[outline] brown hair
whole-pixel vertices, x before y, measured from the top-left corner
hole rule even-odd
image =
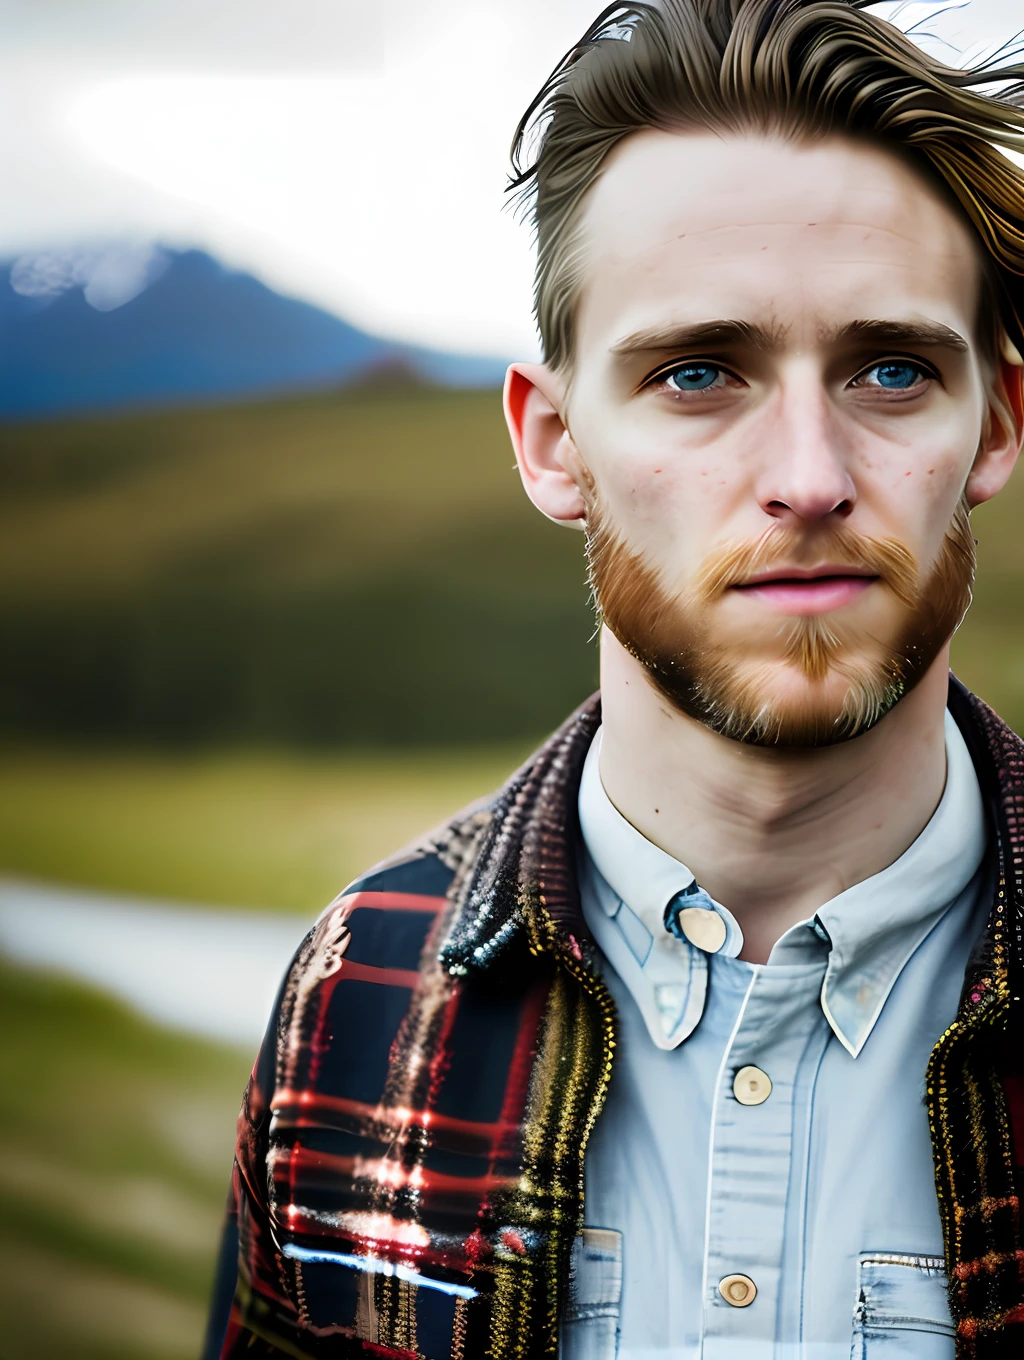
[[[661,0],[660,4],[618,3],[608,6],[553,71],[519,123],[512,146],[511,186],[531,213],[537,238],[535,312],[547,363],[561,371],[572,364],[576,307],[585,265],[580,226],[583,202],[613,147],[635,131],[697,128],[728,132],[757,130],[809,137],[843,134],[868,138],[908,158],[960,208],[981,240],[984,277],[980,342],[991,352],[1000,324],[1024,352],[1024,172],[998,148],[1024,151],[1024,65],[1004,50],[982,65],[959,71],[926,55],[895,26],[865,11],[872,0]],[[535,147],[532,164],[523,159]]]

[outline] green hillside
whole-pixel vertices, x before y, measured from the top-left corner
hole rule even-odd
[[[594,687],[596,670],[577,534],[558,531],[531,510],[520,488],[496,392],[453,393],[414,389],[318,396],[243,407],[18,427],[4,432],[0,457],[0,643],[5,657],[0,722],[13,729],[89,737],[360,743],[494,739],[542,733]]]
[[[578,536],[551,526],[529,506],[519,484],[496,392],[453,393],[410,387],[320,395],[253,405],[6,428],[0,438],[0,729],[99,740],[362,744],[513,740],[542,734],[592,688],[597,678]],[[976,514],[982,569],[976,604],[956,648],[957,668],[1018,725],[1024,727],[1024,644],[1019,627],[1024,542],[1017,529],[1024,497],[1020,476],[1000,501]]]

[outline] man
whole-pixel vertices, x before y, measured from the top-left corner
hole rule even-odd
[[[1020,353],[1024,260],[1024,174],[996,148],[1024,146],[1024,114],[1005,93],[1024,67],[957,73],[928,60],[892,27],[843,0],[665,0],[606,11],[553,74],[518,132],[518,153],[537,129],[535,162],[516,181],[532,198],[538,234],[537,310],[546,362],[512,365],[504,401],[525,490],[549,519],[583,527],[601,630],[601,688],[496,795],[347,889],[313,927],[289,972],[242,1111],[221,1297],[209,1353],[239,1355],[731,1360],[1024,1356],[1024,1238],[1017,1189],[1024,1152],[1024,1053],[1020,1042],[1024,744],[948,676],[949,642],[969,603],[975,552],[967,515],[1007,483],[1024,435]]]

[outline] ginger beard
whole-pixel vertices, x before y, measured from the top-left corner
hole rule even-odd
[[[615,530],[592,484],[588,487],[586,525],[589,576],[598,616],[627,651],[643,665],[651,682],[675,709],[728,738],[760,746],[817,747],[852,739],[871,728],[920,680],[961,621],[970,602],[976,555],[965,499],[959,501],[932,570],[922,579],[915,557],[899,540],[867,538],[840,526],[823,530],[772,527],[756,542],[722,546],[711,553],[692,582],[676,589]],[[729,592],[771,567],[810,567],[825,562],[878,578],[854,604],[820,615],[783,615],[764,608],[756,625],[748,609],[736,614]]]

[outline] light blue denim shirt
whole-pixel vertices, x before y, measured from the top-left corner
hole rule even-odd
[[[966,962],[987,910],[982,873],[986,834],[980,790],[963,738],[946,714],[947,782],[939,807],[915,843],[891,867],[845,891],[781,937],[764,966],[738,960],[743,935],[731,913],[698,890],[687,867],[649,842],[618,813],[600,785],[598,734],[589,753],[580,790],[582,910],[602,953],[605,978],[619,1010],[620,1034],[610,1092],[586,1156],[585,1233],[576,1243],[573,1293],[562,1330],[562,1360],[896,1360],[952,1360],[954,1352],[923,1081],[931,1049],[955,1015]],[[673,900],[686,907],[701,948],[668,932],[663,915]]]

